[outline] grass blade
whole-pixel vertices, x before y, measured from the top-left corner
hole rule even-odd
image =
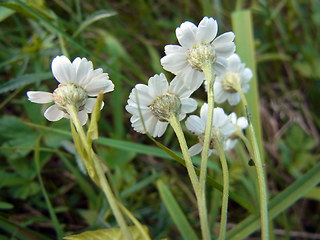
[[[43,183],[42,178],[40,172],[40,138],[39,138],[36,144],[34,154],[35,163],[37,171],[37,173],[41,189],[43,195],[45,199],[46,204],[51,217],[54,228],[56,232],[57,236],[58,239],[62,239],[62,238],[64,234],[54,210],[47,193]]]
[[[320,182],[320,162],[316,166],[295,182],[275,197],[269,204],[269,220],[271,220],[278,216],[281,213],[291,206],[298,200],[303,197]],[[227,239],[243,239],[245,238],[255,231],[260,228],[260,221],[259,216],[255,215],[251,215],[248,217],[227,233]]]
[[[157,186],[162,199],[166,206],[171,217],[172,218],[184,239],[189,240],[194,240],[198,239],[197,235],[196,235],[184,214],[174,197],[167,186],[160,180],[157,181]]]
[[[263,159],[262,137],[261,120],[260,121],[259,106],[258,83],[257,76],[255,56],[255,49],[254,44],[253,27],[251,17],[251,10],[239,10],[232,13],[232,22],[233,30],[235,34],[236,51],[239,56],[244,64],[251,69],[253,73],[253,77],[251,81],[250,91],[246,94],[247,101],[250,109],[252,121],[258,142],[258,145],[260,150],[261,158]]]

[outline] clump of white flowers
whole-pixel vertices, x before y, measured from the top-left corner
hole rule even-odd
[[[170,82],[170,85],[162,72],[160,75],[156,75],[150,78],[147,85],[141,84],[137,84],[131,92],[126,106],[126,110],[133,115],[131,118],[132,127],[137,131],[143,133],[148,132],[154,137],[159,137],[163,135],[168,125],[168,120],[173,115],[177,115],[180,121],[185,118],[186,114],[195,110],[197,106],[197,102],[189,96],[194,92],[190,90],[183,85],[181,85],[181,80],[178,76]]]
[[[231,116],[227,116],[222,108],[218,107],[214,109],[214,113],[213,117],[209,151],[209,157],[212,153],[217,154],[216,147],[215,145],[221,143],[226,150],[226,140],[235,132],[236,128],[234,124],[232,123]],[[190,155],[193,156],[200,153],[202,151],[203,145],[204,136],[206,125],[208,113],[208,104],[204,103],[200,111],[200,117],[195,115],[190,115],[186,121],[186,126],[189,131],[194,134],[197,135],[199,142],[190,148],[189,151]]]
[[[241,62],[240,57],[236,54],[232,54],[227,60],[228,62],[226,70],[223,74],[217,76],[216,80],[214,84],[214,91],[215,101],[218,103],[222,103],[228,101],[230,105],[235,106],[240,102],[240,95],[237,88],[241,88],[243,93],[247,93],[250,87],[249,83],[253,75],[251,70],[245,67],[245,64]]]
[[[52,93],[40,91],[28,91],[27,94],[28,98],[31,102],[43,104],[54,102],[55,104],[51,106],[44,112],[44,116],[50,121],[57,121],[63,118],[70,118],[68,111],[68,107],[72,106],[76,109],[81,125],[84,125],[87,121],[88,117],[88,113],[91,113],[96,102],[96,98],[88,98],[91,97],[96,97],[101,92],[106,93],[114,90],[114,86],[107,73],[103,73],[103,69],[99,68],[94,70],[92,63],[85,58],[75,58],[72,63],[66,56],[58,56],[53,59],[51,66],[52,72],[57,81],[61,84]]]
[[[161,63],[164,69],[169,71],[176,75],[183,75],[183,82],[189,89],[196,90],[201,86],[205,78],[203,71],[203,66],[206,64],[210,64],[212,68],[212,72],[218,75],[223,73],[227,64],[227,58],[233,54],[235,50],[235,45],[233,41],[235,36],[233,32],[228,32],[217,37],[218,25],[216,21],[212,18],[204,17],[199,24],[198,27],[194,24],[188,21],[181,24],[181,26],[176,29],[176,35],[180,45],[165,45],[165,51],[166,55],[161,59]]]

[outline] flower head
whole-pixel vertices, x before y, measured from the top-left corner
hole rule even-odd
[[[238,135],[243,133],[241,132],[248,127],[248,122],[246,118],[244,117],[239,117],[238,119],[236,113],[232,112],[229,116],[233,125],[235,126],[235,131],[226,141],[226,150],[233,150],[236,145],[238,141]]]
[[[67,109],[70,104],[76,108],[80,122],[83,126],[87,121],[88,117],[88,113],[91,113],[96,101],[96,98],[89,98],[89,96],[97,96],[101,92],[106,93],[114,90],[114,86],[107,73],[103,73],[101,68],[94,70],[92,63],[85,58],[80,58],[78,57],[71,62],[66,56],[58,56],[53,59],[51,66],[53,75],[60,84],[58,86],[53,93],[38,91],[28,91],[27,93],[28,99],[32,102],[43,104],[52,102],[56,103],[45,110],[44,115],[49,121],[57,121],[64,117],[66,118],[70,118]]]
[[[180,45],[169,45],[165,46],[165,51],[166,55],[161,59],[161,63],[164,69],[169,71],[177,75],[182,73],[184,77],[183,80],[188,88],[194,90],[198,89],[201,85],[205,77],[202,69],[203,65],[209,63],[212,67],[212,71],[217,75],[222,74],[227,63],[225,59],[235,52],[235,45],[233,41],[235,36],[233,32],[228,32],[223,34],[216,38],[218,27],[216,20],[212,18],[204,17],[199,24],[198,27],[194,24],[188,21],[181,24],[181,26],[176,29],[176,35]]]
[[[245,68],[245,64],[241,63],[240,57],[236,54],[234,54],[228,58],[227,71],[223,74],[217,77],[214,86],[214,91],[215,101],[218,103],[222,103],[228,101],[230,105],[237,105],[240,101],[240,95],[237,91],[236,87],[240,87],[244,93],[248,92],[250,87],[249,82],[253,76],[252,72],[249,68]]]
[[[233,134],[235,130],[235,125],[231,121],[231,117],[226,115],[222,108],[216,107],[218,108],[214,108],[214,113],[213,117],[211,135],[209,151],[209,157],[213,153],[217,154],[217,151],[215,150],[215,146],[218,142],[222,143],[226,150],[225,140]],[[206,102],[201,108],[200,113],[200,117],[195,115],[190,115],[186,121],[186,126],[189,131],[198,136],[199,142],[190,148],[189,151],[190,155],[193,156],[201,152],[203,148],[204,136],[205,131],[208,112],[208,105]]]
[[[162,73],[159,75],[155,75],[148,80],[148,85],[141,84],[137,84],[134,89],[130,93],[126,110],[133,115],[130,120],[135,131],[143,133],[148,132],[154,137],[159,137],[163,135],[167,127],[169,118],[174,114],[181,120],[189,113],[195,110],[197,106],[197,102],[193,99],[189,98],[193,91],[186,89],[181,83],[179,77],[175,77],[169,84],[164,74]]]

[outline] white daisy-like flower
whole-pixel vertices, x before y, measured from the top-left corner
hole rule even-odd
[[[214,74],[218,75],[223,73],[227,64],[227,58],[235,52],[235,45],[233,41],[235,36],[233,32],[228,32],[223,34],[216,38],[218,27],[216,20],[212,18],[204,17],[199,24],[198,27],[194,24],[188,21],[181,24],[181,26],[176,29],[176,35],[180,45],[165,45],[165,51],[166,55],[161,59],[161,63],[164,69],[169,71],[176,75],[181,74],[184,76],[183,80],[188,88],[195,90],[199,88],[205,78],[202,68],[204,64],[208,62],[212,63],[212,69]]]
[[[195,110],[197,106],[197,102],[189,96],[194,92],[181,85],[181,80],[177,75],[169,84],[164,74],[162,73],[159,75],[155,75],[148,80],[148,85],[141,84],[137,84],[131,92],[129,96],[128,103],[125,108],[132,116],[130,120],[135,131],[143,133],[146,131],[154,137],[161,137],[164,133],[168,125],[168,119],[174,114],[176,114],[180,120],[184,119],[187,113],[189,113]],[[144,130],[143,122],[145,126]]]
[[[231,119],[232,124],[234,124],[235,128],[235,132],[227,139],[225,144],[226,146],[226,150],[230,150],[234,149],[238,141],[238,134],[242,134],[242,131],[248,127],[248,122],[246,118],[244,117],[239,117],[238,119],[236,113],[232,112],[229,116]]]
[[[235,106],[240,102],[240,95],[235,88],[235,86],[239,85],[244,93],[247,93],[250,87],[249,83],[253,75],[252,71],[248,68],[246,68],[244,63],[242,63],[240,57],[236,54],[234,54],[228,58],[227,71],[223,74],[217,77],[214,86],[214,91],[215,101],[218,103],[222,103],[228,101],[230,105]]]
[[[235,130],[235,126],[232,122],[230,116],[227,116],[222,108],[216,107],[218,108],[214,108],[214,112],[212,124],[211,137],[209,151],[209,157],[213,153],[218,154],[215,148],[215,143],[218,141],[222,142],[225,150],[226,148],[225,140],[233,134]],[[189,152],[191,156],[198,154],[202,151],[203,147],[204,137],[208,112],[208,105],[206,102],[201,108],[200,113],[200,117],[195,115],[190,115],[186,121],[186,126],[189,131],[198,136],[199,143],[196,144],[189,149]]]
[[[67,106],[72,105],[76,108],[81,125],[84,125],[87,121],[88,117],[88,113],[91,113],[96,102],[96,98],[88,98],[96,96],[101,92],[106,93],[114,90],[114,86],[107,73],[103,73],[103,69],[99,68],[94,70],[92,63],[85,58],[75,58],[71,64],[70,60],[64,56],[58,56],[53,59],[51,66],[52,72],[57,81],[60,83],[53,93],[38,91],[28,91],[27,94],[28,98],[31,102],[43,104],[52,102],[56,103],[45,110],[44,114],[45,118],[50,121],[57,121],[63,118],[71,118],[67,111]],[[102,103],[101,108],[104,107]]]

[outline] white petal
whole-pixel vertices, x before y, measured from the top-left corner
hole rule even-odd
[[[195,144],[194,146],[190,147],[189,152],[190,156],[194,156],[198,154],[202,151],[203,147],[200,143]]]
[[[76,75],[74,67],[68,58],[62,55],[63,56],[58,56],[53,59],[51,66],[52,72],[57,81],[63,84],[69,83],[73,83],[75,80]]]
[[[183,76],[184,76],[184,80],[187,88],[188,88],[193,91],[197,90],[202,84],[205,78],[204,75],[204,73],[193,69],[194,68],[188,67],[190,68],[187,68]]]
[[[80,59],[78,56],[72,63],[72,64],[74,67],[76,73],[76,77],[75,82],[76,83],[82,86],[88,81],[91,80],[87,78],[89,74],[93,69],[93,66],[91,61],[89,61],[85,58]]]
[[[227,123],[220,128],[220,129],[222,133],[226,138],[230,136],[234,133],[236,129],[234,124],[231,123],[231,121],[228,123]]]
[[[239,93],[233,93],[228,97],[228,101],[231,106],[235,106],[236,105],[240,102],[241,98]]]
[[[191,98],[183,98],[185,99],[181,99],[181,112],[185,113],[189,113],[194,111],[195,109],[196,111],[197,105],[197,101]]]
[[[155,127],[154,136],[155,137],[161,137],[163,135],[167,128],[168,124],[168,122],[164,122],[158,121]]]
[[[130,99],[131,99],[135,102],[141,106],[139,107],[147,106],[151,104],[154,99],[154,97],[150,95],[149,89],[148,86],[147,86],[143,84],[137,84],[135,88],[130,95]]]
[[[208,43],[212,41],[216,36],[218,29],[217,21],[216,20],[212,18],[204,17],[201,21],[198,26],[198,29],[196,37],[197,38],[197,42],[203,42]]]
[[[218,103],[222,103],[226,101],[227,93],[223,90],[221,82],[216,81],[214,84],[214,97],[216,102]]]
[[[27,92],[28,100],[35,103],[36,103],[42,104],[49,103],[53,101],[53,97],[52,93],[45,92],[41,91],[29,91]]]
[[[148,87],[151,95],[155,98],[167,92],[168,90],[169,85],[167,80],[164,74],[162,73],[160,73],[160,75],[157,74],[150,78],[148,82]]]
[[[181,54],[185,55],[186,54],[187,48],[185,48],[179,45],[166,45],[165,48],[165,53],[166,55],[175,54]]]
[[[188,48],[193,46],[196,42],[195,36],[197,31],[197,27],[192,23],[188,21],[182,23],[181,26],[176,29],[176,35],[179,42],[181,46],[186,47]]]
[[[188,130],[194,134],[198,135],[202,134],[205,130],[205,123],[202,119],[195,115],[191,115],[193,116],[189,116],[186,121],[185,124]]]
[[[241,64],[241,60],[239,56],[237,54],[233,54],[227,59],[228,61],[228,68],[233,70],[237,69],[240,64]]]
[[[233,140],[229,139],[228,138],[225,144],[225,150],[228,150],[226,151],[234,149],[238,141],[237,139]]]
[[[234,40],[235,36],[233,32],[227,32],[225,33],[224,33],[217,37],[213,42],[214,46],[216,47],[220,47],[224,45],[228,42],[232,42]]]
[[[237,124],[237,116],[235,112],[231,112],[233,113],[229,114],[229,117],[231,121],[233,124]]]
[[[169,54],[161,58],[161,64],[165,70],[169,71],[175,74],[177,74],[184,71],[183,70],[188,66],[185,53],[179,53],[175,54]]]
[[[243,129],[247,128],[248,126],[248,122],[246,118],[244,117],[240,117],[237,121],[237,126],[238,126]]]
[[[218,37],[213,41],[213,46],[214,44],[216,54],[224,57],[228,57],[232,55],[234,53],[235,49],[235,45],[233,41],[234,37],[234,35],[232,32],[228,32],[223,34]]]
[[[219,107],[218,107],[214,109],[214,113],[213,118],[212,125],[215,126],[219,127],[223,125],[227,119],[227,115],[225,114],[223,109]]]
[[[107,93],[105,92],[110,92],[114,90],[114,85],[112,81],[110,80],[108,80],[108,74],[104,73],[104,74],[97,77],[93,79],[92,80],[85,88],[89,96],[97,96],[100,92]]]
[[[59,110],[57,106],[55,105],[53,105],[46,109],[46,111],[44,113],[45,118],[50,121],[57,121],[63,118],[65,114],[64,113],[63,111]]]
[[[86,104],[85,103],[84,109],[85,109],[87,113],[92,113],[92,111],[97,100],[97,98],[88,98]],[[101,105],[100,110],[103,108],[104,104],[102,101]]]
[[[222,75],[226,73],[227,62],[226,58],[219,56],[218,56],[215,63],[212,65],[212,69],[213,73],[217,75],[217,76]]]
[[[206,123],[208,112],[208,104],[206,103],[204,103],[201,108],[200,113],[200,117],[204,123]]]
[[[81,126],[82,126],[87,122],[88,118],[88,114],[86,110],[81,110],[83,111],[78,112],[78,116]]]
[[[176,94],[181,98],[186,98],[190,96],[193,92],[193,91],[187,88],[185,83],[184,80],[184,75],[176,75],[173,80],[170,82],[169,91]]]

